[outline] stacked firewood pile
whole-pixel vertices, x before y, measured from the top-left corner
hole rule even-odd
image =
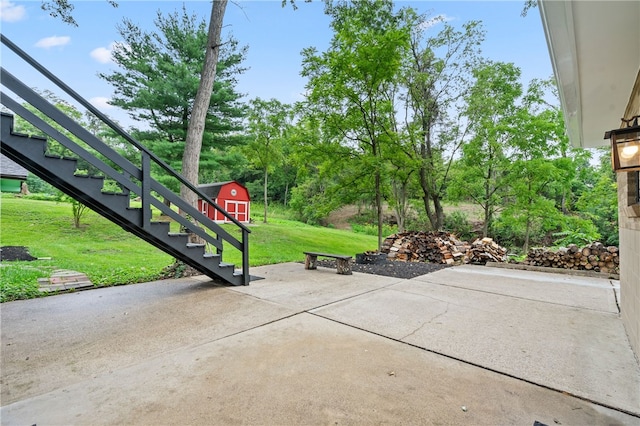
[[[468,242],[459,240],[455,235],[448,232],[406,232],[394,234],[386,238],[380,251],[387,254],[388,259],[401,261],[438,263],[442,264],[483,263],[490,261],[501,262],[506,261],[506,250],[489,238],[479,239],[470,244]]]
[[[507,249],[499,245],[490,238],[486,237],[481,239],[477,239],[472,243],[470,248],[467,253],[468,263],[486,264],[488,262],[507,262]]]
[[[570,245],[565,248],[561,248],[555,251],[539,248],[530,250],[527,257],[522,263],[528,265],[579,270],[591,270],[596,272],[609,273],[619,273],[619,257],[618,248],[614,246],[604,246],[601,242],[596,242],[581,248],[574,244]]]

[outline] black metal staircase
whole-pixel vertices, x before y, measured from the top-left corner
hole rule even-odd
[[[0,95],[0,104],[42,131],[47,137],[27,135],[14,132],[14,115],[2,112],[0,148],[3,154],[68,195],[140,238],[214,279],[221,279],[233,285],[248,285],[250,280],[248,235],[250,230],[230,215],[184,178],[61,81],[1,34],[1,42],[110,127],[140,155],[136,165],[88,131],[2,67],[0,78],[3,89]],[[236,225],[242,236],[238,239],[150,176],[152,164],[160,168],[220,212]],[[170,233],[170,221],[152,222],[152,206],[168,217],[179,223],[182,229],[188,229],[205,243],[189,243],[190,233]],[[236,270],[235,265],[222,262],[223,250],[236,249],[242,253],[242,270]],[[52,155],[46,150],[49,138],[55,140],[73,155]],[[90,175],[77,173],[79,160],[98,173]],[[104,179],[114,181],[120,191],[104,191]],[[129,201],[136,196],[141,200],[141,208],[132,208]],[[31,106],[47,117],[46,121],[28,109],[25,105]],[[22,103],[16,101],[5,92],[5,88],[21,99]],[[54,123],[71,134],[63,133],[54,127]],[[178,208],[184,215],[172,209],[165,201]],[[185,215],[197,221],[197,227]]]

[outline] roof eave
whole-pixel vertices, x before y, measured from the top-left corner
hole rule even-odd
[[[631,93],[640,64],[640,2],[610,1],[564,1],[538,0],[539,9],[552,64],[558,87],[568,135],[573,145],[590,148],[606,145],[603,136],[606,130],[618,127]]]

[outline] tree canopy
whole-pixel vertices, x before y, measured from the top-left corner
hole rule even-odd
[[[131,117],[145,126],[149,126],[150,130],[137,132],[137,136],[159,155],[177,169],[181,169],[188,129],[192,116],[196,95],[198,91],[207,42],[206,23],[184,9],[165,16],[158,12],[155,22],[156,31],[143,31],[129,19],[124,19],[118,30],[123,40],[113,51],[113,59],[121,69],[99,75],[116,89],[111,103],[128,111]],[[239,135],[246,107],[240,101],[242,95],[235,90],[238,76],[243,72],[242,62],[246,54],[246,48],[239,48],[237,40],[230,37],[222,46],[217,71],[218,77],[210,94],[202,139],[202,164],[214,163],[226,147],[240,143],[242,139]]]
[[[331,211],[348,203],[371,209],[379,244],[387,229],[463,230],[471,235],[474,227],[464,215],[447,213],[446,207],[456,203],[476,204],[482,212],[476,234],[490,236],[509,246],[527,248],[534,244],[586,240],[601,237],[608,243],[617,241],[615,181],[607,165],[593,166],[588,151],[570,148],[555,88],[549,80],[522,81],[521,70],[514,64],[489,61],[480,54],[485,34],[481,22],[473,21],[455,25],[396,5],[390,0],[325,0],[325,12],[331,19],[332,40],[324,53],[312,47],[302,50],[301,74],[308,79],[305,99],[295,107],[275,100],[245,99],[235,89],[246,52],[231,36],[222,41],[222,22],[228,0],[213,2],[208,25],[185,10],[156,18],[156,31],[144,32],[127,19],[118,27],[123,40],[113,53],[120,70],[102,76],[117,90],[112,103],[125,109],[141,124],[134,134],[194,183],[201,179],[238,179],[254,192],[263,191],[265,223],[268,205],[275,200],[287,201],[303,220],[323,224]],[[44,0],[43,8],[74,26],[73,5],[65,0]],[[393,208],[398,228],[388,228],[385,208]],[[536,3],[526,1],[525,12]],[[282,0],[282,6],[298,3]]]

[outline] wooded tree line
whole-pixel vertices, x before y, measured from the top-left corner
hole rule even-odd
[[[483,212],[479,234],[492,237],[502,244],[527,249],[534,244],[602,242],[617,245],[617,203],[614,177],[605,155],[594,165],[593,153],[570,147],[553,81],[547,79],[522,83],[520,70],[514,64],[489,61],[480,54],[484,33],[481,22],[471,21],[457,27],[385,0],[327,1],[325,11],[331,18],[332,42],[324,53],[312,47],[302,51],[301,74],[307,78],[306,100],[287,106],[277,100],[247,99],[251,94],[237,93],[236,86],[248,49],[230,36],[221,38],[216,75],[206,115],[198,172],[199,184],[235,179],[247,185],[254,199],[264,199],[266,222],[270,203],[286,204],[305,222],[323,224],[330,212],[347,203],[371,206],[382,244],[385,207],[393,210],[399,230],[448,230],[463,234],[471,232],[469,219],[460,214],[445,215],[444,205],[458,202],[473,203]],[[183,9],[167,16],[158,14],[154,32],[145,32],[126,19],[117,27],[123,42],[115,47],[113,57],[120,70],[100,75],[116,90],[112,103],[126,110],[140,126],[131,130],[134,136],[179,171],[184,169],[184,151],[204,61],[208,37],[207,24]],[[84,120],[116,148],[124,149],[111,133],[86,116]],[[156,179],[164,180],[158,169]]]

